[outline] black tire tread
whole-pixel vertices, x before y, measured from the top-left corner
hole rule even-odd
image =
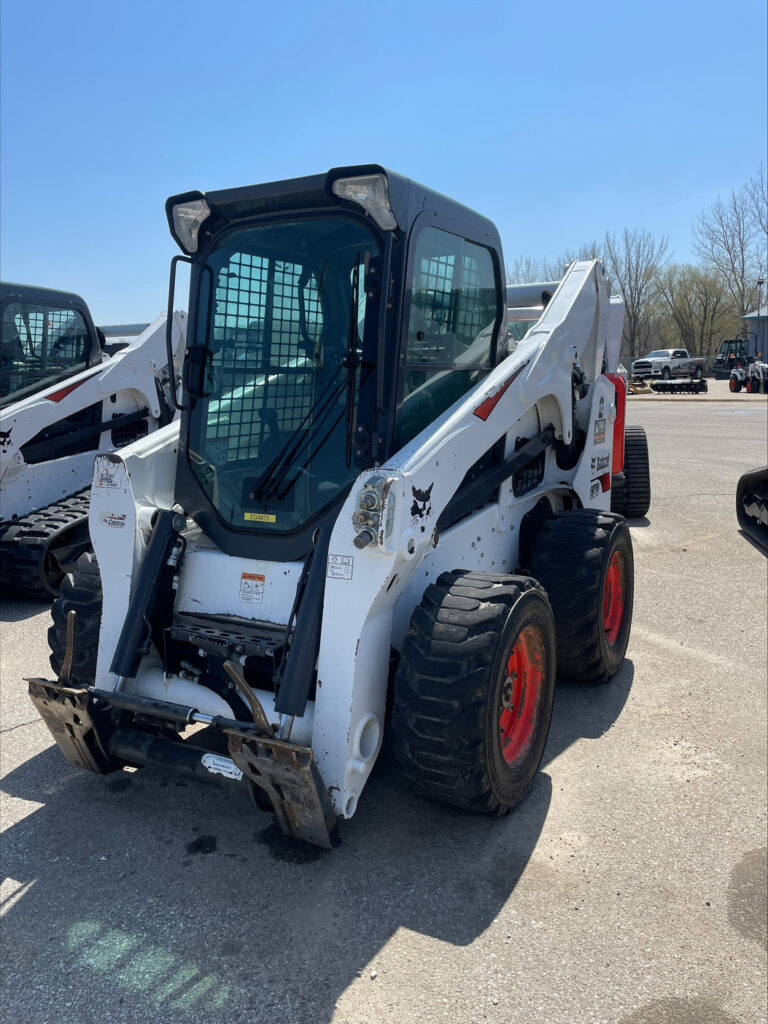
[[[644,429],[639,426],[628,426],[625,430],[625,474],[626,480],[623,515],[627,518],[643,518],[650,508],[651,491],[649,457],[647,439]]]
[[[601,579],[604,556],[612,535],[618,524],[627,529],[620,515],[592,509],[580,509],[555,514],[545,522],[537,538],[530,566],[532,575],[544,586],[554,613],[557,633],[557,660],[559,677],[582,682],[606,682],[613,674],[606,670],[600,646],[599,633],[602,611],[602,592]],[[627,613],[631,617],[631,606]]]
[[[102,589],[99,569],[95,554],[86,551],[78,560],[74,572],[66,575],[62,581],[61,594],[52,605],[52,624],[48,631],[48,640],[51,666],[58,678],[66,650],[66,630],[67,616],[70,610],[75,610],[77,614],[74,652],[70,681],[73,686],[88,686],[94,683],[102,607]]]
[[[415,610],[402,649],[395,685],[392,723],[395,755],[411,787],[425,797],[480,813],[506,811],[493,792],[482,752],[485,742],[485,720],[489,673],[496,655],[499,634],[514,604],[529,590],[542,591],[536,581],[525,577],[458,571],[444,572],[425,592],[420,606]]]

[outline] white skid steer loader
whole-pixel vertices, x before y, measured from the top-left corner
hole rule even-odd
[[[175,766],[207,781],[246,785],[259,806],[271,806],[287,834],[325,847],[335,845],[339,819],[351,819],[389,727],[401,769],[419,793],[473,811],[502,813],[519,801],[537,772],[549,728],[556,674],[603,682],[616,674],[627,649],[633,606],[633,553],[626,521],[610,510],[612,478],[623,473],[625,384],[616,371],[623,312],[598,261],[573,263],[550,297],[525,286],[506,290],[499,232],[481,215],[375,164],[305,178],[211,193],[187,192],[166,203],[171,232],[191,265],[190,320],[180,421],[122,451],[96,456],[90,514],[95,555],[84,556],[55,605],[50,640],[58,681],[30,680],[30,694],[68,761],[97,772],[152,765]],[[525,336],[510,352],[507,307],[545,307]]]
[[[172,313],[171,354],[167,351],[165,313],[112,353],[102,333],[95,327],[86,304],[78,295],[30,286],[3,284],[0,291],[0,316],[2,320],[2,349],[0,369],[0,582],[5,590],[42,597],[56,595],[65,572],[73,570],[79,556],[88,549],[88,497],[95,455],[125,445],[169,423],[175,414],[172,404],[177,384],[176,352],[184,353],[185,313]]]

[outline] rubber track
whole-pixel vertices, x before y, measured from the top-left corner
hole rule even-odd
[[[628,518],[641,518],[647,514],[651,500],[651,492],[649,458],[647,439],[644,429],[639,426],[627,426],[625,432],[625,465],[624,469],[626,480],[622,514]]]
[[[48,631],[48,643],[51,651],[50,663],[58,679],[66,648],[66,628],[68,611],[73,610],[77,613],[72,669],[69,681],[75,686],[86,686],[94,684],[102,609],[102,589],[98,565],[95,554],[87,552],[79,557],[74,573],[65,575],[62,583],[61,594],[52,605],[52,624]]]
[[[580,509],[558,514],[544,523],[538,536],[531,564],[531,572],[545,588],[555,615],[557,634],[557,655],[558,677],[587,682],[607,682],[597,636],[604,601],[600,585],[605,547],[609,544],[611,532],[621,519],[615,514],[587,509]]]
[[[523,592],[539,587],[533,579],[454,570],[443,574],[425,590],[421,605],[415,609],[403,646],[395,686],[392,724],[395,754],[403,772],[413,788],[426,797],[477,812],[493,812],[501,805],[491,790],[482,750],[485,742],[485,710],[488,692],[488,673],[494,661],[499,635],[511,609]]]
[[[85,489],[57,502],[0,526],[0,581],[10,584],[15,591],[26,595],[48,599],[58,591],[45,579],[44,566],[46,555],[52,547],[73,543],[88,547],[88,527],[89,489]]]

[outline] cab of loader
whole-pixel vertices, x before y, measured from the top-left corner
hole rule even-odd
[[[76,294],[49,289],[2,282],[0,286],[0,322],[2,326],[0,345],[0,408],[35,394],[54,384],[101,362],[102,354],[97,331],[85,301]]]
[[[173,260],[171,295],[177,261],[190,262],[190,318],[175,499],[225,553],[289,561],[306,556],[318,527],[334,519],[352,483],[364,469],[380,463],[431,424],[489,372],[506,351],[500,351],[503,326],[506,341],[505,294],[500,238],[492,222],[454,201],[374,164],[332,169],[327,174],[211,193],[191,192],[169,198],[166,207],[171,232],[185,254]]]

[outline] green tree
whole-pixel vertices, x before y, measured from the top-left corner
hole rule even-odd
[[[658,297],[667,322],[664,331],[671,346],[682,345],[693,355],[712,357],[717,349],[720,339],[727,334],[737,334],[741,325],[731,296],[720,274],[705,266],[701,267],[690,265],[671,265],[660,271],[657,278]]]

